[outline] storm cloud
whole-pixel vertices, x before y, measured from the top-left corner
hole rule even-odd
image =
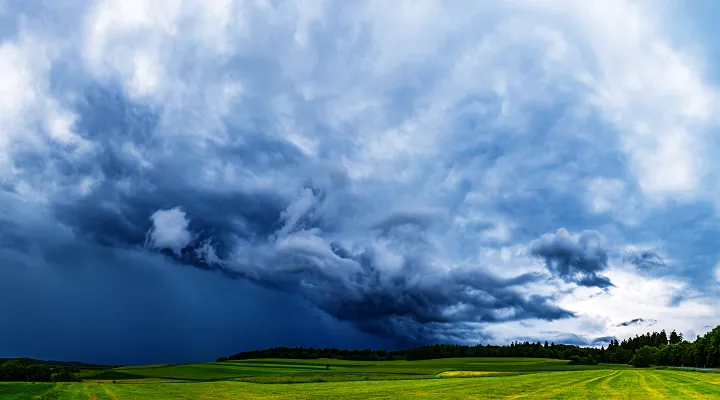
[[[0,216],[0,257],[3,261],[0,271],[0,291],[4,299],[0,311],[11,324],[0,331],[3,355],[9,357],[30,357],[105,363],[137,364],[142,363],[205,361],[241,350],[282,345],[298,346],[385,347],[393,344],[358,332],[352,325],[334,320],[297,295],[287,294],[192,267],[177,261],[172,250],[165,254],[148,250],[140,245],[99,245],[52,221],[43,209],[28,205],[17,195],[1,193],[4,213]]]
[[[153,149],[152,137],[158,133],[152,110],[135,106],[107,89],[92,89],[83,105],[86,110],[76,129],[94,143],[94,152],[82,164],[104,178],[80,197],[59,197],[50,205],[57,219],[74,233],[101,247],[141,247],[160,253],[189,266],[218,271],[231,278],[248,280],[266,288],[300,296],[336,320],[352,323],[357,329],[406,345],[426,343],[433,340],[488,339],[481,326],[517,320],[556,320],[574,317],[574,313],[553,304],[553,297],[525,292],[525,286],[543,281],[545,276],[530,272],[502,278],[480,264],[459,266],[437,259],[442,250],[431,230],[447,223],[447,213],[437,208],[413,208],[371,212],[377,222],[368,224],[361,216],[370,212],[365,197],[352,192],[346,184],[350,179],[342,168],[317,169],[307,159],[305,168],[290,168],[304,157],[281,144],[271,145],[276,171],[266,171],[266,158],[241,158],[247,173],[276,173],[285,169],[282,179],[291,179],[292,186],[266,188],[243,185],[205,188],[192,179],[194,172],[185,165],[206,163],[188,147],[182,159],[166,158]],[[76,168],[59,169],[57,178],[72,183]],[[136,137],[132,153],[112,135]],[[107,134],[96,138],[94,120],[102,120]],[[152,168],[138,161],[139,154],[153,155]],[[256,151],[262,151],[262,137],[257,137]]]
[[[291,292],[300,293],[321,309],[340,320],[351,321],[364,331],[418,343],[441,338],[456,325],[472,323],[482,324],[529,319],[554,320],[572,317],[573,313],[553,305],[550,297],[524,294],[520,291],[524,285],[540,280],[542,276],[527,274],[509,278],[499,278],[481,267],[457,268],[450,266],[431,266],[431,259],[421,252],[387,254],[387,250],[370,244],[353,253],[347,250],[334,251],[330,245],[311,233],[301,232],[285,238],[265,249],[247,248],[237,261],[223,264],[256,280],[269,283]],[[404,246],[413,247],[406,242]]]
[[[581,286],[591,286],[606,288],[613,286],[610,280],[599,274],[608,268],[609,252],[603,245],[603,237],[598,231],[584,231],[578,235],[571,235],[565,228],[559,228],[556,233],[545,234],[530,245],[530,254],[542,260],[550,273],[567,282],[573,282]]]
[[[706,193],[716,193],[715,145],[691,134],[713,130],[717,93],[674,38],[658,24],[657,7],[650,3],[614,0],[608,12],[562,0],[549,9],[527,1],[509,5],[490,2],[351,2],[173,2],[90,0],[75,5],[33,0],[0,5],[0,255],[1,315],[15,330],[0,332],[0,354],[147,362],[186,361],[264,346],[292,345],[392,347],[439,341],[474,343],[573,332],[585,343],[616,333],[601,321],[628,321],[636,316],[625,306],[629,301],[658,310],[658,326],[683,321],[699,332],[716,311],[684,312],[698,301],[713,305],[720,221]],[[37,331],[46,325],[58,326],[58,333],[46,347]],[[618,248],[645,248],[650,242],[655,250],[620,259]],[[644,20],[633,41],[618,40],[636,20]],[[690,293],[683,302],[666,301],[667,293]],[[27,306],[11,307],[25,292]],[[587,287],[606,289],[586,297]]]
[[[152,225],[147,232],[146,246],[152,249],[167,250],[177,261],[204,268],[218,269],[235,278],[245,278],[264,286],[301,296],[336,319],[350,322],[363,331],[408,344],[422,343],[448,337],[457,329],[475,323],[476,337],[482,338],[481,324],[530,319],[553,320],[574,317],[573,313],[553,305],[551,297],[521,293],[524,286],[545,279],[542,275],[527,273],[507,278],[499,277],[480,266],[433,265],[436,248],[423,231],[412,225],[426,219],[409,218],[410,211],[401,218],[393,212],[381,224],[372,226],[350,247],[327,239],[319,226],[323,226],[326,196],[320,191],[315,195],[311,189],[305,187],[279,214],[275,223],[259,232],[254,232],[213,225],[213,219],[205,220],[201,214],[196,220],[178,208],[155,211],[150,218]],[[243,214],[227,213],[226,218],[242,220]],[[191,226],[202,227],[196,232],[188,231]],[[134,240],[129,235],[126,244],[131,246]]]

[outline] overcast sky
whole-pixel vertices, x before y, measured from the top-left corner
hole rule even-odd
[[[543,340],[596,346],[650,330],[677,329],[691,339],[720,323],[720,143],[719,136],[720,76],[716,21],[720,11],[714,1],[634,0],[381,1],[183,0],[0,0],[0,331],[0,355],[114,363],[186,362],[208,360],[239,351],[282,345],[398,348],[425,343],[507,343],[513,340]]]

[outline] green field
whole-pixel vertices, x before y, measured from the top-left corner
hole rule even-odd
[[[560,360],[511,358],[461,358],[420,361],[365,362],[332,360],[286,360],[272,359],[177,365],[158,365],[119,368],[86,375],[82,383],[0,383],[0,399],[286,399],[454,399],[461,398],[484,399],[635,399],[720,399],[720,374],[666,369],[633,369],[623,365],[571,366]]]

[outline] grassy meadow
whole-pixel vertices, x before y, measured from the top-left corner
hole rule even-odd
[[[267,359],[176,365],[154,365],[120,368],[85,374],[81,383],[0,383],[0,399],[220,399],[452,399],[463,398],[486,399],[625,399],[632,398],[655,399],[720,399],[720,374],[666,369],[634,369],[624,365],[603,364],[592,366],[573,366],[562,360],[509,358],[455,358],[418,361],[393,361],[369,362],[330,360],[295,360]]]

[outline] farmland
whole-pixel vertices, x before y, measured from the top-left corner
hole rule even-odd
[[[447,399],[464,398],[501,399],[505,398],[544,399],[568,398],[599,399],[645,398],[650,399],[699,399],[720,398],[720,374],[666,369],[634,369],[624,365],[605,364],[590,366],[573,366],[562,360],[510,358],[464,358],[415,361],[366,362],[333,360],[289,360],[273,359],[234,361],[176,365],[155,365],[117,368],[85,376],[81,383],[0,383],[0,399],[162,399],[166,398],[197,399],[368,399]]]

